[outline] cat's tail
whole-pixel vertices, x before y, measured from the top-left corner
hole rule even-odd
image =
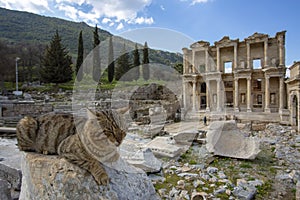
[[[18,144],[19,149],[23,151],[35,151],[35,143],[37,135],[38,123],[34,118],[26,116],[18,122],[16,129]]]

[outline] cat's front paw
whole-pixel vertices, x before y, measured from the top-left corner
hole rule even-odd
[[[98,185],[106,185],[104,186],[108,185],[109,181],[109,178],[106,172],[104,173],[103,173],[100,175],[94,177]]]

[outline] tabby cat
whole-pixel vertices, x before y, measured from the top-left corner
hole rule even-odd
[[[65,158],[70,162],[90,172],[99,185],[107,185],[109,181],[108,175],[105,170],[99,162],[103,163],[108,162],[114,162],[119,158],[119,154],[117,148],[120,145],[126,134],[125,132],[126,128],[123,120],[117,111],[110,110],[92,111],[88,109],[87,112],[87,117],[75,117],[71,114],[63,113],[49,113],[41,116],[36,119],[28,116],[21,119],[17,125],[17,137],[19,149],[25,151],[33,151],[44,154],[57,154]]]

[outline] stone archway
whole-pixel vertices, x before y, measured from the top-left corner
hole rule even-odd
[[[291,113],[292,120],[291,123],[292,121],[291,125],[294,126],[298,126],[298,116],[299,118],[298,113],[298,99],[296,95],[295,94],[292,98]]]

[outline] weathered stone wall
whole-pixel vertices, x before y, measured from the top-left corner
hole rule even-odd
[[[28,115],[33,116],[35,116],[53,111],[53,107],[52,104],[44,104],[24,103],[19,103],[15,102],[13,103],[2,103],[1,102],[0,107],[2,107],[2,113],[0,113],[0,116],[3,117],[20,117]]]

